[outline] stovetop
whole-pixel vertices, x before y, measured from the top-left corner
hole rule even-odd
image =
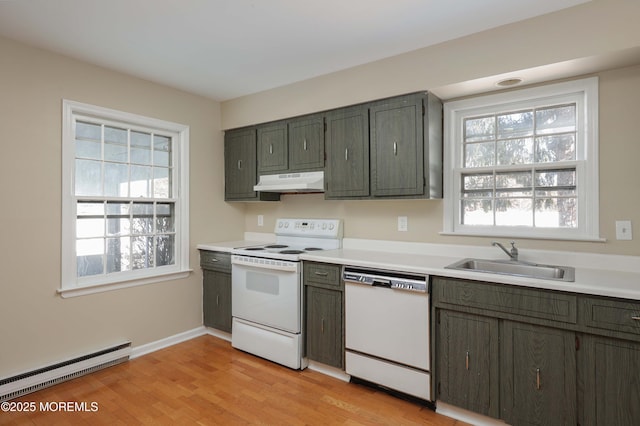
[[[232,253],[248,256],[296,261],[299,260],[299,254],[314,251],[340,248],[342,244],[342,230],[341,221],[337,219],[277,219],[275,227],[276,242],[257,246],[234,249]]]

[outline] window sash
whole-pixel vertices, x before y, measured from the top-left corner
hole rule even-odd
[[[527,89],[523,89],[445,103],[445,172],[444,227],[443,234],[499,236],[600,241],[598,233],[598,204],[597,95],[597,78],[588,78]],[[572,168],[576,169],[575,197],[578,211],[576,228],[551,228],[525,225],[519,226],[507,226],[495,225],[495,220],[489,225],[466,225],[462,219],[463,176],[471,174],[514,172],[524,170],[563,169]],[[464,149],[476,143],[496,143],[498,135],[488,131],[483,135],[481,131],[466,140],[465,119],[472,118],[492,117],[509,112],[545,108],[555,105],[564,105],[576,103],[575,138],[575,158],[558,161],[537,161],[536,157],[528,164],[482,164],[477,167],[464,167]],[[573,129],[565,128],[556,135],[573,134]],[[494,209],[495,196],[493,192],[489,201]],[[528,137],[547,137],[547,133]],[[558,187],[557,191],[574,189]],[[535,207],[534,196],[530,197],[531,202]],[[508,199],[507,191],[502,194]]]
[[[63,200],[62,279],[59,293],[66,297],[184,277],[189,272],[188,199],[188,185],[189,127],[183,125],[80,103],[63,100]],[[120,238],[125,239],[146,238],[154,242],[155,251],[162,244],[163,256],[156,256],[156,251],[147,255],[155,267],[137,269],[132,266],[133,258],[129,255],[129,266],[126,270],[78,277],[77,243],[88,240],[91,236],[77,235],[79,219],[85,218],[78,210],[78,205],[92,201],[106,205],[117,203],[132,206],[137,203],[148,203],[155,208],[152,228],[142,233],[121,235],[106,230],[109,214],[105,211],[96,223],[105,224],[102,235],[92,237],[98,246],[102,245],[102,272],[107,271],[108,242]],[[81,135],[80,140],[98,144],[99,148],[93,147],[80,157],[93,157],[102,164],[122,164],[128,167],[143,165],[153,168],[159,164],[167,171],[163,175],[166,187],[161,191],[150,191],[144,194],[134,193],[109,195],[102,189],[104,175],[100,175],[101,190],[98,194],[76,195],[75,175],[76,155],[76,122],[100,124],[100,137]],[[115,129],[125,129],[127,133],[126,142],[120,143],[126,150],[126,158],[119,161],[105,161],[105,144],[111,143],[106,133],[107,128],[116,133]],[[167,209],[172,217],[170,231],[158,227],[158,208]],[[151,152],[134,154],[133,150],[140,149],[145,142]],[[131,223],[134,213],[130,211],[129,216]],[[131,176],[127,174],[127,182],[131,182]],[[138,159],[131,163],[132,156]],[[142,140],[150,137],[150,142]],[[167,250],[173,253],[164,255]]]

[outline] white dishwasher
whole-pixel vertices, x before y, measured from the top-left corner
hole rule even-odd
[[[346,373],[354,377],[431,402],[430,391],[429,310],[428,276],[352,267],[345,267],[342,272],[345,283],[345,319]]]

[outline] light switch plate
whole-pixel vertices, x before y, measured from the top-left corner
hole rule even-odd
[[[408,230],[408,217],[406,216],[398,216],[398,231],[405,232],[409,231]]]
[[[616,222],[616,240],[632,240],[633,236],[632,235],[632,226],[631,221],[627,220],[620,220]]]

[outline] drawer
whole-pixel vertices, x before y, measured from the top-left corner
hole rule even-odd
[[[640,303],[583,296],[580,300],[581,316],[585,326],[595,328],[621,332],[625,332],[640,335]]]
[[[550,291],[517,287],[490,283],[451,279],[435,278],[434,283],[435,290],[434,297],[434,302],[438,302],[475,308],[487,311],[499,312],[528,317],[558,321],[575,324],[577,320],[577,295],[558,293]]]
[[[222,272],[231,272],[231,257],[230,253],[212,251],[200,250],[200,264],[203,269],[207,269],[214,270]]]
[[[310,262],[304,262],[303,267],[305,284],[319,284],[332,287],[339,288],[341,287],[341,280],[340,273],[341,269],[339,265]]]

